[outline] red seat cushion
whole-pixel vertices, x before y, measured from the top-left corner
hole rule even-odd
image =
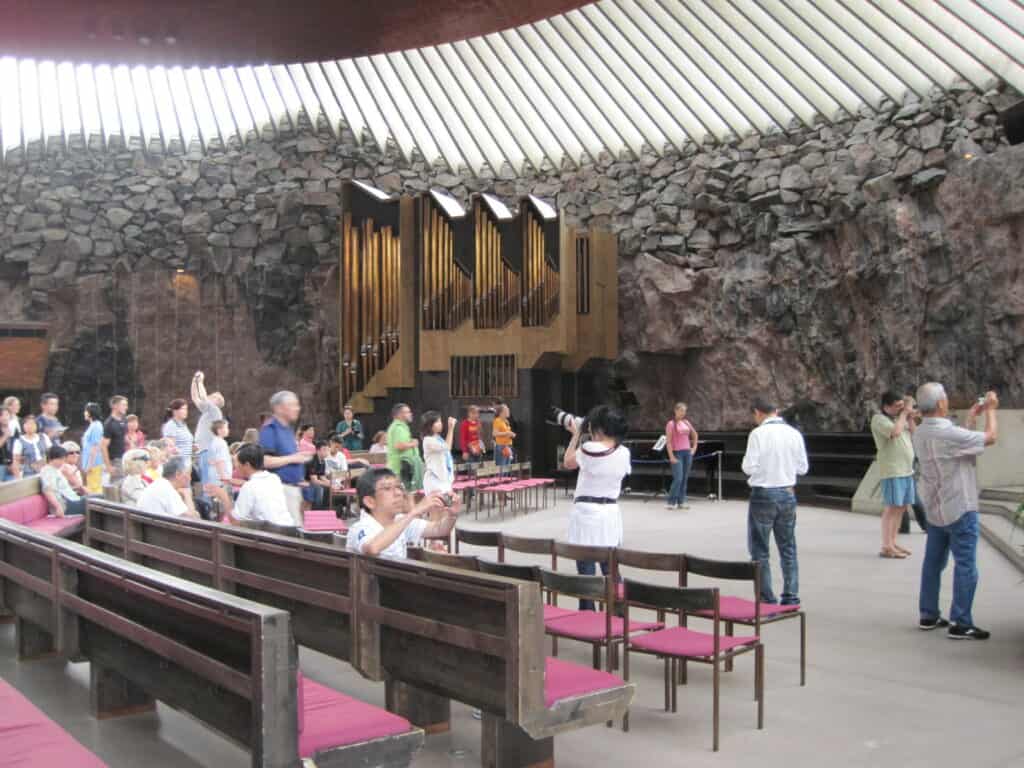
[[[39,493],[0,505],[0,518],[17,523],[26,524],[38,519],[46,517],[49,512],[49,507],[45,497]]]
[[[65,517],[44,517],[25,524],[26,526],[37,532],[58,536],[66,530],[72,529],[82,523],[82,516],[75,516]]]
[[[344,522],[338,519],[334,510],[309,510],[304,513],[303,524],[303,529],[311,531],[345,531],[349,528]]]
[[[727,621],[754,621],[756,606],[754,601],[736,597],[720,597],[720,619]],[[781,605],[762,602],[760,607],[761,617],[765,618],[786,613],[794,613],[800,610],[800,605]],[[701,611],[694,614],[704,617],[713,618],[713,611]]]
[[[81,768],[106,768],[106,764],[86,749],[68,733],[50,719],[10,685],[0,679],[0,768],[50,768],[54,766]]]
[[[604,639],[606,635],[606,620],[604,612],[588,611],[574,611],[571,615],[550,620],[545,622],[546,631],[550,634],[576,639],[590,641],[598,641]],[[631,621],[629,628],[630,633],[652,630],[661,628],[663,624],[656,622],[643,622]],[[621,617],[612,617],[612,637],[621,638],[623,633],[624,621]]]
[[[626,685],[622,679],[610,673],[550,657],[545,660],[545,703],[548,708],[554,706],[558,701],[587,694],[619,687]]]
[[[561,608],[557,606],[545,604],[543,607],[543,617],[545,622],[558,618],[561,618],[575,614],[577,611],[570,609]]]
[[[345,695],[335,690],[303,677],[301,681],[302,689],[300,699],[303,703],[303,725],[299,738],[299,756],[305,758],[311,758],[319,751],[406,733],[412,729],[408,721],[383,709]]]
[[[630,646],[660,655],[682,657],[710,657],[714,655],[714,635],[694,631],[684,627],[676,627],[630,638]],[[752,644],[758,641],[758,637],[732,637],[720,636],[718,649],[722,652],[738,647]]]

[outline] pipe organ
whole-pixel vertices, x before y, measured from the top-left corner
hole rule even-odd
[[[444,191],[433,190],[415,197],[393,197],[358,182],[349,182],[342,189],[339,332],[340,405],[351,402],[359,413],[374,412],[374,399],[392,400],[398,395],[390,390],[415,390],[429,373],[447,377],[451,398],[507,397],[519,391],[518,376],[531,369],[573,373],[593,359],[614,359],[617,355],[617,242],[611,233],[580,231],[563,221],[551,206],[532,196],[521,200],[517,211],[490,194],[474,195],[467,208]]]

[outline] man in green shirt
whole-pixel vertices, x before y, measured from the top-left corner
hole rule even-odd
[[[343,411],[343,419],[336,424],[335,431],[342,441],[343,447],[349,451],[363,451],[363,428],[361,422],[354,417],[354,411],[351,405],[345,405]]]
[[[387,432],[387,465],[401,481],[407,492],[422,489],[423,463],[418,450],[418,440],[412,437],[410,425],[413,415],[410,407],[402,402],[392,408],[392,422]]]
[[[904,512],[915,503],[914,462],[914,452],[911,437],[916,425],[913,416],[914,400],[889,390],[881,396],[882,413],[875,414],[871,421],[871,429],[877,451],[877,462],[881,475],[884,506],[881,523],[882,546],[879,553],[881,557],[903,559],[909,555],[910,551],[898,545],[896,538]]]

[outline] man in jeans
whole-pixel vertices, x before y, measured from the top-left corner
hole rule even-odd
[[[750,433],[742,467],[751,488],[748,516],[748,545],[752,560],[761,564],[761,602],[773,604],[778,602],[773,592],[770,565],[770,538],[773,531],[780,556],[784,582],[781,605],[799,605],[797,548],[795,536],[796,514],[795,477],[807,473],[809,466],[802,434],[778,417],[777,408],[764,398],[756,398],[752,404],[754,419],[758,426]]]
[[[998,397],[992,391],[971,408],[966,420],[966,429],[956,426],[948,419],[949,405],[946,393],[941,383],[930,382],[918,388],[917,400],[924,419],[912,437],[920,468],[919,491],[929,525],[922,571],[919,604],[919,626],[923,631],[946,627],[950,639],[986,640],[991,634],[973,624],[972,606],[978,579],[976,551],[979,532],[976,458],[998,439],[997,419]],[[949,622],[942,617],[939,608],[940,582],[951,551],[954,559],[953,596]],[[977,417],[983,410],[986,414],[986,432],[975,431]]]

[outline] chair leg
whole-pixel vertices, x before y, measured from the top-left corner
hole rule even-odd
[[[678,701],[678,688],[674,685],[670,685],[671,695],[671,710],[674,714],[678,711],[677,707]],[[678,664],[678,660],[673,659],[672,664],[672,679],[674,680],[676,676],[676,671]]]
[[[717,752],[719,749],[719,713],[720,709],[719,702],[720,670],[720,662],[717,657],[713,663],[713,751]]]
[[[557,658],[558,652],[558,640],[557,636],[552,636],[552,656]]]
[[[764,726],[764,706],[765,668],[764,645],[758,645],[756,652],[756,657],[755,661],[758,671],[756,678],[758,689],[756,693],[758,704],[758,729],[762,730]]]
[[[800,661],[801,687],[805,686],[806,682],[806,614],[801,613],[800,620],[801,627],[800,630]]]
[[[601,666],[601,652],[600,647],[597,643],[592,646],[593,650],[593,669],[600,670]]]
[[[671,686],[670,678],[671,670],[671,664],[670,659],[666,657],[664,661],[665,668],[664,672],[665,676],[665,699],[664,708],[666,712],[670,712],[671,702],[671,694],[670,690]]]
[[[732,622],[725,622],[725,635],[731,638],[734,634],[734,626]],[[733,659],[731,655],[726,657],[725,666],[725,672],[733,672]]]

